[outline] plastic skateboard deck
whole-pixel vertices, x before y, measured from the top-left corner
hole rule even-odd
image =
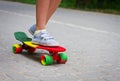
[[[33,48],[43,49],[48,51],[51,52],[64,52],[66,49],[60,46],[46,46],[35,44],[31,42],[32,39],[27,36],[24,32],[15,32],[14,35],[16,39],[17,40],[24,43],[26,45]]]
[[[27,36],[24,32],[15,32],[14,35],[16,39],[17,40],[23,43],[21,44],[23,45],[19,44],[14,44],[12,50],[13,48],[13,52],[16,54],[17,53],[21,53],[23,49],[27,50],[29,52],[34,52],[36,48],[37,49],[42,49],[47,51],[52,54],[49,55],[42,55],[40,58],[41,64],[44,65],[48,65],[53,64],[53,60],[54,61],[61,64],[66,63],[67,59],[67,55],[64,53],[62,53],[66,51],[66,49],[64,47],[60,46],[44,46],[32,43],[31,41],[32,39]]]
[[[31,42],[24,42],[26,45],[31,47],[40,49],[47,50],[47,51],[56,53],[57,52],[64,52],[66,49],[60,46],[54,46],[56,47],[51,46],[53,47],[49,46],[45,46],[34,44]]]

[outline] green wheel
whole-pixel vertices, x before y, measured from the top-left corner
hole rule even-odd
[[[44,54],[40,57],[40,61],[43,66],[44,64],[44,66],[53,64],[54,60],[53,60],[52,56],[48,55],[44,55]]]
[[[19,53],[23,52],[22,51],[22,47],[21,44],[14,44],[12,47],[12,52],[16,54]]]
[[[66,53],[59,53],[59,58],[58,63],[61,64],[65,64],[67,62],[68,58]]]

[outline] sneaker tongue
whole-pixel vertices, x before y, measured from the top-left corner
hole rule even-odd
[[[49,39],[54,39],[52,36],[51,37],[47,31],[43,31],[45,32],[41,32],[41,36],[45,38],[46,39],[51,40]]]

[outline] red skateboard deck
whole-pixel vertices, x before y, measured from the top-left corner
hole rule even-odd
[[[32,43],[33,42],[24,42],[24,44],[26,44],[28,46],[35,48],[46,50],[50,52],[55,52],[53,53],[59,52],[63,52],[67,50],[63,47],[59,46],[44,46]]]

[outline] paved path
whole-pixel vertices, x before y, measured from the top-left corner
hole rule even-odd
[[[118,15],[103,14],[101,13],[87,12],[74,10],[66,9],[61,9],[60,7],[51,19],[48,24],[47,27],[49,31],[61,44],[67,48],[67,52],[69,59],[67,63],[66,64],[56,65],[46,66],[42,66],[39,61],[39,50],[36,51],[36,54],[31,55],[31,54],[26,53],[25,50],[22,54],[16,55],[11,52],[11,50],[12,44],[17,43],[19,42],[14,38],[13,33],[16,31],[22,31],[27,32],[28,36],[33,37],[28,33],[27,29],[34,23],[35,23],[35,6],[33,5],[23,4],[15,2],[0,1],[0,55],[0,81],[120,81],[120,16]]]

